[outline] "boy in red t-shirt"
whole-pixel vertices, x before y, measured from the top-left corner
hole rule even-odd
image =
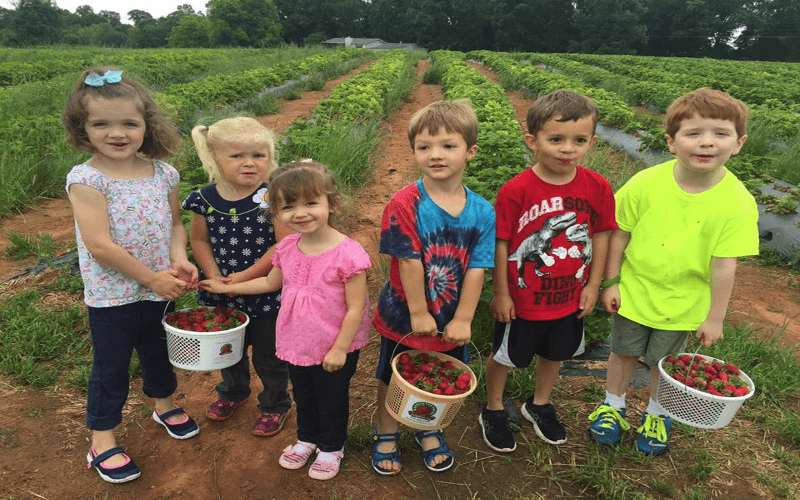
[[[610,234],[616,227],[613,191],[607,180],[599,174],[580,166],[581,160],[596,142],[595,129],[599,114],[598,108],[589,98],[570,91],[558,91],[538,99],[528,110],[525,141],[538,158],[537,162],[501,187],[495,206],[497,223],[491,311],[497,321],[492,353],[486,365],[487,405],[479,415],[484,441],[492,450],[511,453],[516,446],[501,399],[510,367],[526,368],[537,357],[535,369],[535,391],[522,406],[521,412],[533,425],[538,436],[550,444],[561,444],[567,440],[566,431],[558,420],[550,396],[562,361],[571,358],[579,347],[583,333],[583,317],[593,312],[603,274]]]

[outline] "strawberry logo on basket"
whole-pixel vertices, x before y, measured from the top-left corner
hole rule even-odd
[[[419,419],[430,421],[434,420],[437,410],[436,406],[428,402],[420,401],[413,404],[411,409],[408,411],[409,416]]]
[[[242,312],[232,308],[217,307],[211,308],[200,306],[195,308],[172,312],[165,317],[165,322],[169,325],[177,329],[188,331],[201,332],[216,332],[228,330],[235,328],[244,323],[247,319],[246,315]]]
[[[227,343],[223,345],[222,344],[220,351],[220,356],[230,354],[233,352],[233,348],[232,344],[228,343]]]
[[[726,397],[736,397],[745,396],[750,393],[751,389],[748,382],[741,378],[742,372],[735,364],[708,360],[702,356],[696,356],[693,361],[690,355],[671,355],[664,358],[662,365],[665,372],[676,381],[687,386],[712,395]]]
[[[454,396],[463,394],[470,389],[473,378],[471,371],[462,369],[457,366],[451,361],[423,352],[412,355],[402,353],[398,355],[396,369],[400,376],[407,382],[417,388],[436,395]]]

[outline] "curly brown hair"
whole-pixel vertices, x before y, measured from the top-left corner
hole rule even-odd
[[[86,80],[87,76],[93,73],[102,76],[109,70],[93,68],[82,73],[68,99],[61,117],[66,133],[65,137],[67,142],[79,150],[91,153],[95,153],[95,148],[91,145],[85,127],[88,114],[87,103],[89,99],[125,99],[137,101],[146,126],[143,143],[138,152],[146,157],[160,159],[171,155],[176,152],[180,137],[178,130],[163,114],[150,95],[150,91],[141,84],[125,76],[117,83],[107,83],[98,87],[87,85]]]

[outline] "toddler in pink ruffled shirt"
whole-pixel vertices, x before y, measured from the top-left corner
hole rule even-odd
[[[369,323],[366,271],[371,266],[369,257],[361,245],[329,225],[329,218],[339,207],[340,197],[333,173],[322,164],[307,160],[282,165],[269,176],[269,211],[283,224],[297,233],[286,237],[278,244],[273,260],[274,267],[267,276],[234,284],[227,284],[218,279],[201,281],[200,287],[217,294],[259,294],[282,288],[281,305],[276,326],[276,355],[288,362],[293,395],[297,410],[298,441],[284,450],[279,460],[281,466],[288,469],[301,469],[316,450],[317,455],[309,470],[309,477],[323,480],[332,478],[338,473],[346,438],[349,413],[349,385],[356,368],[360,349],[368,343]]]

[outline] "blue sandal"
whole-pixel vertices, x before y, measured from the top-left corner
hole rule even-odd
[[[91,446],[87,456],[87,468],[95,468],[102,479],[110,483],[122,483],[134,480],[140,476],[140,470],[130,457],[124,453],[123,447],[115,447],[97,455]],[[116,467],[106,467],[102,465],[102,462],[117,454],[121,454],[127,461],[121,465]]]
[[[441,472],[450,468],[454,463],[454,456],[448,444],[445,440],[440,430],[421,430],[415,432],[415,440],[422,450],[421,452],[425,466],[430,470],[434,472]],[[439,446],[429,450],[422,449],[422,439],[436,437],[439,441]],[[433,462],[437,455],[444,455],[448,458],[439,464],[434,465]]]
[[[374,444],[371,455],[372,463],[372,467],[379,475],[390,476],[396,475],[402,470],[402,462],[400,452],[397,447],[400,437],[400,432],[380,434],[375,430],[372,437]],[[394,442],[396,447],[393,451],[386,453],[378,451],[378,447],[381,443]],[[400,469],[396,470],[380,468],[379,463],[384,460],[388,460],[395,464],[400,465]]]

